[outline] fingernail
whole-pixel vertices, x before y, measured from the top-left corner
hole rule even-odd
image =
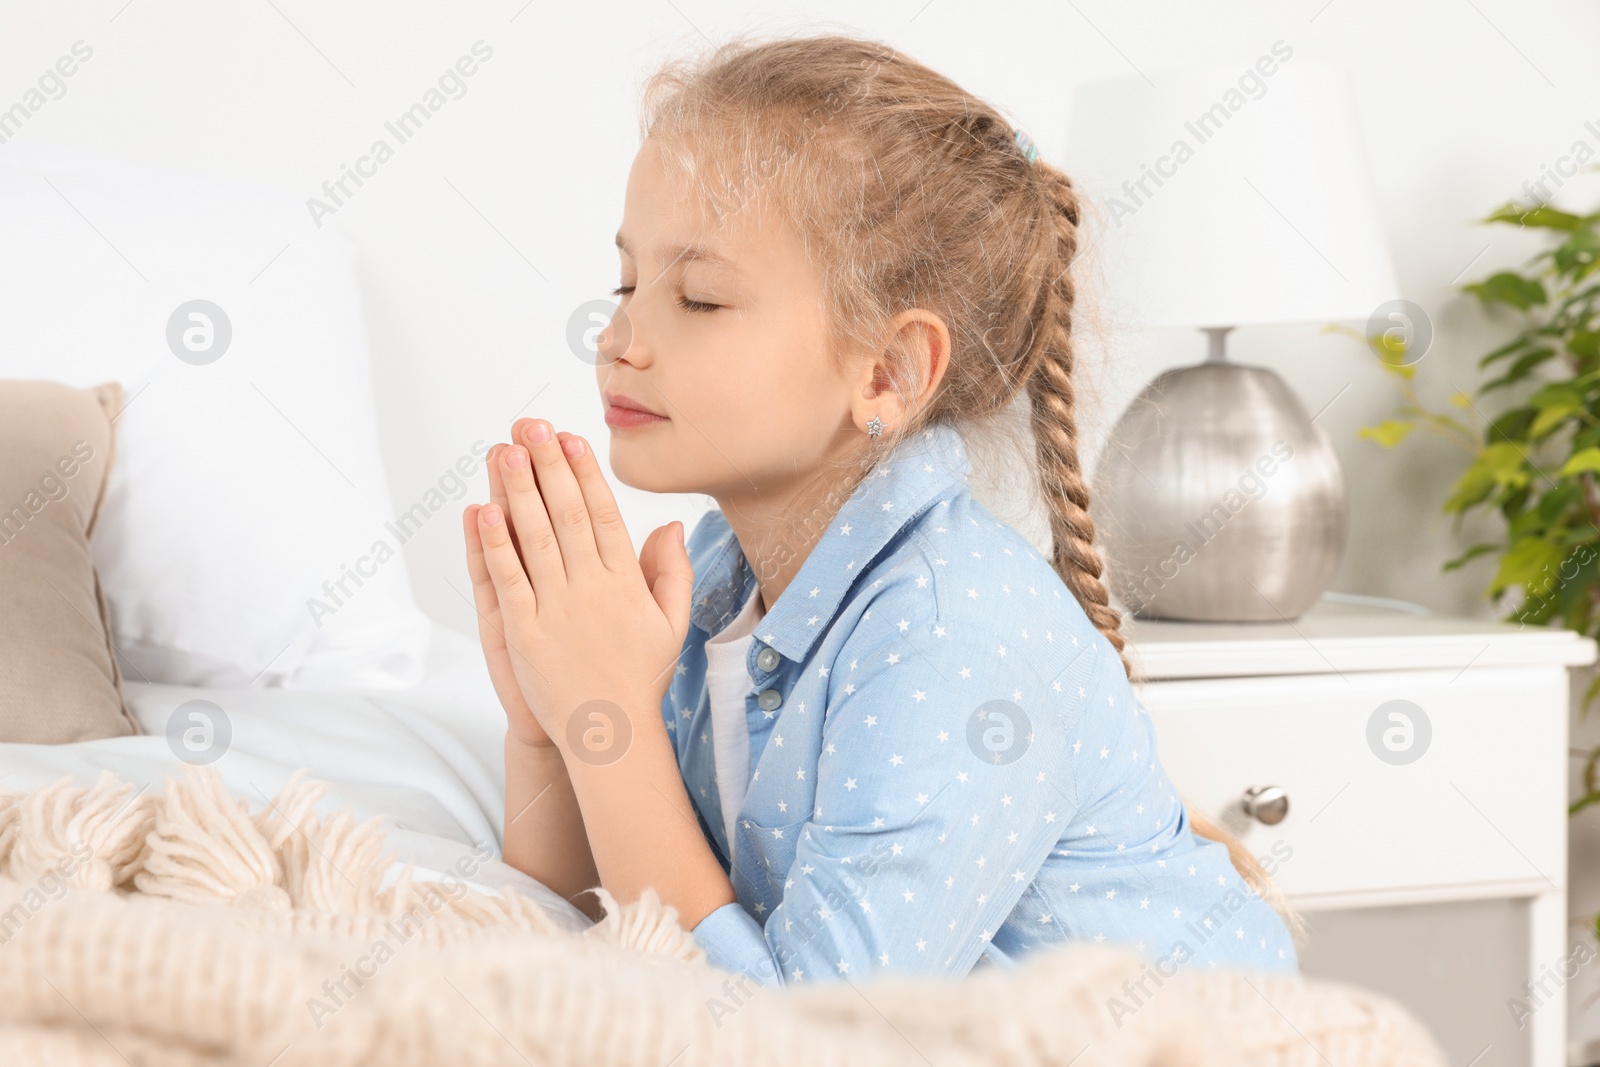
[[[550,439],[551,431],[548,423],[538,421],[531,426],[527,433],[528,440],[535,444],[542,444]]]
[[[498,525],[501,520],[501,516],[499,508],[494,505],[488,505],[482,509],[481,514],[485,525],[490,526]]]
[[[583,439],[579,437],[574,436],[566,439],[563,443],[564,453],[570,457],[576,457],[584,454],[585,446]]]
[[[684,544],[684,528],[681,523],[676,526],[674,532],[675,537],[680,546]]]
[[[526,452],[521,447],[514,447],[507,450],[505,457],[505,462],[507,467],[513,469],[519,469],[525,467],[528,461]]]

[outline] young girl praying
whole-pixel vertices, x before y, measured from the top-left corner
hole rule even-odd
[[[652,531],[637,556],[592,446],[542,419],[521,419],[491,457],[491,502],[466,509],[464,526],[486,660],[507,715],[504,860],[598,915],[587,889],[600,885],[624,903],[653,888],[714,964],[769,986],[917,971],[957,977],[1072,938],[1134,946],[1165,972],[1195,966],[1294,971],[1297,959],[1281,897],[1243,847],[1186,809],[1160,763],[1154,726],[1131,688],[1118,617],[1101,582],[1074,417],[1073,322],[1080,194],[998,111],[923,65],[877,43],[831,36],[727,45],[699,61],[671,63],[650,80],[620,228],[620,308],[599,339],[598,377],[616,479],[649,492],[707,494],[717,502],[687,537],[677,521]],[[1026,404],[1029,457],[1050,518],[1047,556],[972,497],[968,437],[999,426],[1013,403]]]

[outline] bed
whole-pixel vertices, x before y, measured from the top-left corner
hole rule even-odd
[[[498,856],[503,829],[503,713],[489,683],[476,641],[441,625],[433,627],[424,677],[414,688],[337,691],[183,686],[127,681],[123,684],[145,734],[56,745],[0,744],[0,790],[22,793],[68,776],[87,786],[108,770],[124,781],[159,793],[167,778],[182,778],[189,763],[175,752],[167,727],[191,728],[182,708],[203,701],[197,715],[226,714],[231,732],[227,756],[210,762],[230,793],[259,808],[277,795],[297,769],[330,786],[319,811],[349,810],[358,821],[384,818],[387,848],[394,853],[391,877],[412,863],[418,880],[438,879],[481,845]],[[472,881],[490,890],[508,889],[531,897],[565,928],[580,930],[591,922],[571,904],[520,872],[494,859],[477,866]]]

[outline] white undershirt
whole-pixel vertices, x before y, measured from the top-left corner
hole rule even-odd
[[[746,664],[755,626],[764,614],[759,587],[750,595],[744,608],[729,624],[706,642],[707,676],[713,732],[713,756],[724,824],[730,852],[733,846],[735,820],[748,788],[750,762],[746,699],[753,686]]]

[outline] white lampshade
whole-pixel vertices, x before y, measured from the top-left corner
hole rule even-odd
[[[1081,84],[1074,100],[1064,167],[1099,210],[1096,254],[1103,258],[1109,291],[1147,326],[1204,327],[1366,320],[1379,305],[1400,296],[1372,192],[1369,174],[1343,68],[1290,60],[1186,69],[1136,76]]]

